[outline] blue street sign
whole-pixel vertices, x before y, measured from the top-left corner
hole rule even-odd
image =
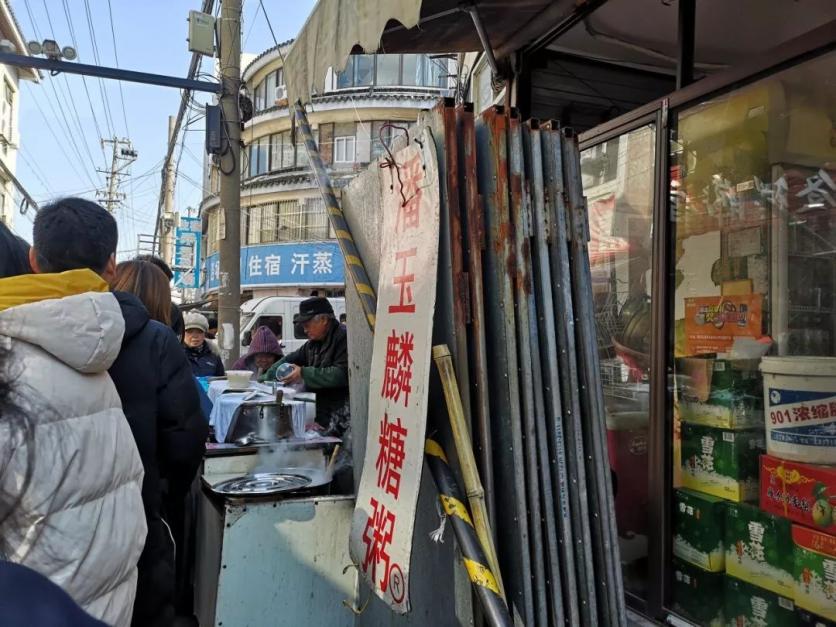
[[[242,248],[240,253],[241,275],[241,287],[284,285],[341,286],[345,281],[344,261],[337,242],[314,242],[256,245]],[[218,289],[219,284],[219,258],[216,252],[206,258],[206,290]]]
[[[184,288],[200,288],[199,268],[201,267],[201,227],[200,218],[191,218],[185,217],[180,220],[181,226],[175,229],[174,258],[174,286]]]

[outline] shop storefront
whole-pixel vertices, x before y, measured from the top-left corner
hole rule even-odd
[[[590,219],[590,252],[611,464],[616,475],[616,513],[625,588],[631,607],[659,620],[673,614],[698,624],[738,624],[802,624],[813,615],[836,621],[836,382],[836,47],[826,28],[785,45],[778,55],[700,82],[582,135],[582,172]]]

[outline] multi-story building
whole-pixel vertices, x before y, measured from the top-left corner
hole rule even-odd
[[[241,273],[242,299],[273,295],[308,295],[314,288],[330,295],[341,295],[345,284],[341,253],[331,231],[323,202],[308,163],[302,138],[293,136],[292,115],[284,86],[282,63],[291,41],[261,53],[244,68],[242,76],[253,102],[253,118],[246,123],[243,134],[241,208]],[[401,128],[414,124],[421,110],[434,106],[440,95],[446,95],[451,84],[452,63],[446,59],[410,54],[406,55],[360,55],[351,57],[343,72],[328,72],[325,92],[314,97],[308,109],[308,117],[336,192],[385,151],[384,147]],[[204,291],[211,295],[218,287],[218,242],[225,229],[223,214],[218,211],[220,182],[217,167],[211,166],[207,170],[206,193],[201,208],[204,237],[205,274]]]
[[[19,85],[20,80],[30,80],[37,81],[39,77],[37,71],[31,68],[20,68],[0,64],[0,220],[11,227],[13,220],[15,207],[19,198],[19,192],[14,182],[19,141],[18,119]],[[0,49],[18,54],[28,55],[26,44],[21,29],[7,0],[0,0]]]

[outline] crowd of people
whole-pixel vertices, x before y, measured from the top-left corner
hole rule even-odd
[[[196,378],[224,376],[224,366],[205,315],[194,312],[183,313],[171,300],[171,270],[161,259],[149,255],[116,264],[118,232],[114,216],[93,201],[67,197],[41,208],[34,222],[32,246],[0,224],[0,616],[2,625],[110,625],[148,627],[172,626],[176,615],[192,613],[185,546],[188,541],[189,497],[209,436],[207,399]],[[310,339],[301,349],[284,356],[280,341],[267,326],[255,330],[247,353],[233,366],[263,380],[275,380],[279,365],[293,366],[282,382],[303,385],[317,393],[317,422],[324,432],[349,439],[347,333],[325,297],[304,300],[294,321]]]

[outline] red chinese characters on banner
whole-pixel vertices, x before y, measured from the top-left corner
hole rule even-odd
[[[352,525],[350,548],[352,561],[358,564],[361,576],[372,588],[375,594],[395,611],[402,614],[410,610],[408,578],[423,457],[433,312],[435,304],[440,212],[437,162],[430,139],[410,143],[390,158],[389,167],[397,160],[396,168],[380,174],[383,220],[377,320],[369,382],[368,426],[363,468]]]
[[[375,466],[378,473],[377,480],[377,485],[397,500],[399,496],[402,470],[405,457],[405,440],[408,434],[407,430],[401,423],[401,419],[397,418],[394,422],[390,422],[386,412],[380,423],[380,433],[378,439],[379,448]]]
[[[367,546],[362,566],[365,573],[371,566],[371,576],[374,581],[378,574],[377,565],[382,562],[382,571],[379,583],[382,591],[386,592],[389,581],[390,559],[388,552],[388,545],[392,542],[396,520],[395,514],[387,510],[385,506],[379,503],[377,499],[372,497],[369,502],[372,510],[363,533],[363,543]]]
[[[396,252],[396,261],[401,263],[400,270],[402,274],[396,275],[393,279],[393,283],[400,286],[400,297],[398,305],[390,305],[388,309],[389,313],[415,313],[412,285],[416,279],[414,273],[408,272],[409,260],[417,254],[417,248],[413,248]]]
[[[404,398],[403,403],[405,407],[409,407],[409,395],[412,390],[411,384],[413,359],[412,355],[414,348],[414,334],[407,332],[397,335],[394,328],[387,340],[387,348],[385,362],[385,370],[381,396],[383,398],[399,402],[402,394]]]
[[[402,178],[402,197],[405,199],[399,207],[396,229],[398,232],[419,227],[419,210],[422,198],[422,184],[424,176],[423,165],[420,155],[416,155],[399,166]]]

